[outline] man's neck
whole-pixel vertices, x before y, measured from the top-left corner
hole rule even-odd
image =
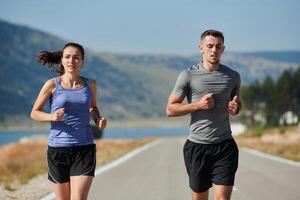
[[[219,67],[220,63],[216,63],[215,65],[215,63],[211,63],[203,61],[201,63],[202,67],[208,71],[215,71],[219,69]]]

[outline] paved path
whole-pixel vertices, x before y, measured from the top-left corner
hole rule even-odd
[[[256,155],[250,152],[246,149],[240,149],[240,154],[239,167],[237,175],[235,190],[233,196],[235,200],[300,200],[300,163],[293,162],[282,159],[278,159],[278,157],[270,156],[265,154],[261,156]]]
[[[173,138],[164,138],[162,141],[131,158],[127,161],[102,173],[95,177],[89,196],[89,200],[190,200],[191,196],[182,156],[182,148],[184,143],[184,139],[175,137]],[[232,197],[233,200],[300,200],[300,164],[293,165],[286,163],[272,160],[268,158],[255,155],[241,148],[240,153],[240,163],[237,175],[236,184]],[[212,199],[212,193],[209,198]]]
[[[190,199],[190,192],[188,186],[188,180],[186,176],[183,162],[182,153],[183,140],[178,138],[173,138],[171,139],[164,139],[159,143],[137,155],[130,159],[126,162],[118,166],[113,168],[106,172],[95,177],[88,199],[97,200],[175,200]]]

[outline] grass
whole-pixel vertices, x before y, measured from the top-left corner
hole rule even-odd
[[[45,158],[45,154],[47,146],[46,144],[10,144],[0,148],[0,183],[4,185],[7,190],[13,190],[13,183],[17,182],[22,184],[27,182],[32,177],[41,173],[45,173],[47,170]]]
[[[239,146],[247,147],[251,148],[264,152],[274,155],[278,156],[292,160],[300,162],[300,145],[298,144],[274,144],[264,143],[258,140],[250,140],[238,139],[237,142]]]
[[[11,191],[16,189],[16,185],[27,183],[30,179],[37,175],[42,174],[47,172],[46,156],[47,146],[47,140],[45,140],[33,143],[17,143],[5,145],[0,148],[0,184],[4,186],[4,188]],[[155,140],[155,138],[146,138],[142,139],[137,139],[133,140],[129,139],[115,140],[96,140],[97,152],[97,166],[100,166],[113,160],[121,156],[138,147]]]
[[[278,156],[292,160],[300,162],[300,131],[298,127],[294,126],[288,127],[278,127],[265,129],[257,135],[257,129],[249,130],[244,134],[240,135],[235,138],[239,146],[252,148],[257,150]]]

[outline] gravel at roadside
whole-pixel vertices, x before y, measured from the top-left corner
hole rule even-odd
[[[52,192],[51,183],[47,178],[47,174],[42,174],[44,175],[39,175],[33,178],[26,184],[17,186],[16,190],[12,191],[5,190],[1,185],[0,189],[0,199],[3,200],[36,200],[40,199],[44,196],[51,192]]]

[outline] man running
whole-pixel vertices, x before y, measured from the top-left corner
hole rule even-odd
[[[183,150],[185,163],[189,179],[189,184],[192,189],[192,200],[208,200],[208,190],[213,186],[214,190],[215,200],[229,200],[232,192],[235,176],[238,166],[238,148],[233,138],[229,120],[229,114],[234,115],[239,113],[241,106],[239,94],[240,84],[240,77],[239,73],[220,63],[220,59],[225,49],[223,32],[215,30],[208,30],[202,33],[199,48],[202,55],[202,61],[186,70],[182,71],[168,100],[166,110],[167,116],[179,116],[191,114],[190,133],[184,146]],[[187,103],[183,102],[187,96]]]

